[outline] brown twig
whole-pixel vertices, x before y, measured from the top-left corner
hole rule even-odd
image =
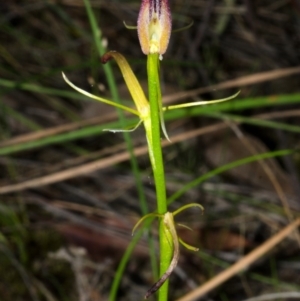
[[[276,177],[276,176],[273,172],[271,167],[267,164],[266,160],[259,160],[258,163],[262,168],[265,173],[269,179],[269,180],[273,186],[281,202],[284,211],[289,222],[291,223],[294,219],[293,215],[289,206],[288,200],[281,184]],[[239,128],[237,125],[232,122],[228,122],[233,130],[237,136],[252,155],[257,155],[258,153],[257,149],[255,148]],[[295,236],[299,246],[300,246],[300,237],[298,232],[295,232]]]
[[[22,182],[21,183],[4,186],[0,188],[0,194],[5,194],[13,192],[21,191],[26,189],[35,188],[56,183],[65,180],[91,173],[101,169],[103,169],[115,164],[123,162],[129,159],[129,152],[123,152],[123,153],[114,155],[107,158],[101,159],[76,167],[70,168],[66,170],[55,173],[38,178]],[[172,138],[172,143],[183,141],[187,139],[215,131],[227,127],[227,125],[222,122],[217,124],[200,129],[192,131],[178,135]],[[135,148],[134,153],[136,157],[147,154],[147,146],[143,146]],[[171,145],[169,141],[163,139],[162,145],[165,146]]]
[[[129,159],[129,154],[126,152],[114,155],[110,157],[104,159],[100,159],[83,165],[48,175],[39,178],[33,179],[19,183],[0,187],[0,194],[5,194],[13,192],[21,191],[26,189],[35,188],[56,183],[65,180],[73,178],[87,174],[98,170],[103,169],[115,164],[123,162]],[[172,145],[174,143],[180,142],[189,139],[202,135],[210,133],[227,128],[228,124],[221,122],[206,127],[179,134],[171,138],[172,144],[168,141],[166,139],[162,141],[162,146],[164,147]],[[283,112],[279,113],[275,115],[271,114],[266,114],[253,116],[253,118],[258,118],[265,119],[277,117],[277,118],[286,117],[288,116]],[[135,155],[138,156],[144,155],[148,152],[146,146],[144,146],[135,148]],[[296,116],[300,113],[296,111],[289,111],[291,115]]]
[[[244,86],[251,85],[273,80],[284,77],[289,76],[300,73],[300,66],[295,67],[280,69],[264,72],[262,72],[250,75],[231,80],[226,81],[222,83],[201,88],[194,89],[189,91],[179,92],[163,97],[164,104],[168,104],[168,103],[180,100],[197,95],[209,92],[216,90],[219,90],[239,87],[239,88]]]

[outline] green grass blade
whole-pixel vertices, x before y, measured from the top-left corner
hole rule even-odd
[[[220,113],[208,112],[210,113],[203,113],[203,115],[211,117],[217,117],[215,118],[225,119],[237,122],[245,123],[257,126],[269,128],[278,129],[282,130],[296,133],[300,133],[300,127],[283,123],[272,121],[254,118],[235,115],[230,114]]]
[[[171,196],[168,200],[168,204],[170,204],[180,197],[186,192],[196,186],[197,186],[208,179],[213,177],[226,171],[245,164],[265,159],[276,157],[284,156],[292,154],[296,150],[287,149],[286,150],[282,150],[258,154],[234,161],[219,167],[213,170],[208,172],[192,181],[187,184],[182,188]]]
[[[109,301],[113,301],[116,300],[118,288],[119,288],[122,277],[123,274],[127,264],[134,249],[136,245],[140,239],[145,230],[145,229],[149,229],[150,225],[155,217],[153,218],[148,218],[141,227],[138,231],[136,231],[123,256],[120,262],[114,277],[109,297]]]
[[[120,126],[120,122],[109,123],[104,125],[88,127],[74,131],[44,138],[10,146],[4,147],[0,149],[0,155],[6,155],[21,151],[27,150],[40,147],[59,143],[64,144],[69,141],[70,141],[95,135],[102,135],[104,129],[111,128],[116,128]]]
[[[90,102],[89,98],[78,93],[72,91],[68,91],[59,89],[55,89],[46,87],[39,85],[28,83],[21,83],[9,80],[4,79],[0,79],[0,86],[5,87],[9,89],[18,89],[26,91],[34,92],[42,94],[57,96],[64,97],[70,99],[85,100],[83,101],[89,100]]]

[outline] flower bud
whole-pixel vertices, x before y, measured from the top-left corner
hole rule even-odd
[[[138,19],[138,35],[143,54],[149,55],[147,54],[157,53],[161,56],[166,52],[170,37],[172,24],[168,0],[142,0],[141,6]]]

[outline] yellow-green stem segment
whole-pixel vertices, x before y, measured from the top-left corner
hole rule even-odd
[[[160,105],[158,102],[161,98],[160,91],[159,68],[159,54],[149,54],[147,58],[148,85],[151,116],[151,138],[146,138],[148,139],[150,158],[152,166],[154,177],[157,201],[157,214],[164,214],[167,212],[166,189],[165,183],[164,166],[162,154],[160,128]],[[160,276],[162,276],[169,266],[173,253],[172,246],[170,246],[163,223],[161,221],[159,234],[160,236]],[[158,301],[168,301],[168,279],[159,290]]]

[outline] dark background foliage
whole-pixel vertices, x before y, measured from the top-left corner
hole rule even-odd
[[[108,300],[109,290],[119,262],[131,239],[132,227],[141,214],[136,185],[129,161],[107,164],[105,168],[59,181],[59,174],[68,169],[107,159],[126,150],[122,134],[103,133],[97,126],[116,120],[114,109],[96,102],[84,100],[67,86],[61,75],[62,70],[77,85],[93,93],[109,98],[110,94],[102,65],[96,50],[83,0],[12,0],[0,2],[0,151],[2,155],[0,159],[0,299],[4,301],[33,300]],[[167,122],[170,138],[180,134],[186,135],[195,129],[221,124],[219,128],[207,134],[186,139],[165,149],[167,188],[170,195],[192,180],[219,166],[254,154],[283,149],[299,149],[299,74],[283,76],[282,69],[300,66],[300,0],[259,1],[173,0],[171,4],[174,30],[194,22],[191,28],[173,34],[167,51],[162,62],[162,83],[164,95],[172,95],[174,100],[179,92],[213,85],[255,74],[253,83],[227,88],[207,88],[201,99],[214,99],[230,95],[241,89],[239,100],[266,97],[271,101],[284,94],[288,104],[262,107],[258,105],[243,111],[233,112],[238,116],[249,117],[263,114],[281,123],[277,128],[235,122],[221,113],[218,117],[194,116]],[[177,271],[171,276],[171,301],[203,283],[263,242],[288,223],[287,212],[294,216],[299,215],[299,175],[300,159],[297,153],[290,156],[250,164],[230,170],[212,178],[190,190],[170,207],[177,208],[183,203],[198,202],[206,208],[204,216],[192,210],[181,215],[181,221],[193,228],[194,232],[180,228],[180,235],[186,241],[201,248],[199,254],[183,250]],[[294,237],[290,237],[245,272],[212,291],[204,300],[242,300],[263,294],[299,290],[299,245]],[[140,3],[136,1],[98,0],[91,3],[108,50],[117,50],[127,58],[139,79],[146,81],[145,57],[141,52],[136,31],[126,29],[123,23],[135,26]],[[139,300],[153,281],[146,237],[138,245],[128,264],[119,289],[118,300]],[[152,176],[147,155],[137,158],[149,210],[155,210],[155,200]],[[131,101],[121,75],[115,64],[111,63],[122,101],[131,106]],[[4,192],[3,188],[23,182],[37,178],[37,185]],[[145,144],[142,128],[131,134],[135,147]],[[57,174],[55,184],[44,185],[42,176]],[[260,76],[267,71],[274,71],[273,80],[261,81]],[[199,100],[200,96],[195,94],[184,98],[180,102]],[[37,147],[41,137],[26,135],[43,133],[44,144]],[[8,145],[23,146],[18,152],[13,148],[3,153]],[[293,130],[285,131],[282,123],[293,126]],[[293,105],[287,101],[292,95],[296,99]],[[278,188],[282,191],[285,198],[280,197]],[[157,234],[153,226],[153,237]],[[20,137],[25,140],[13,141]]]

